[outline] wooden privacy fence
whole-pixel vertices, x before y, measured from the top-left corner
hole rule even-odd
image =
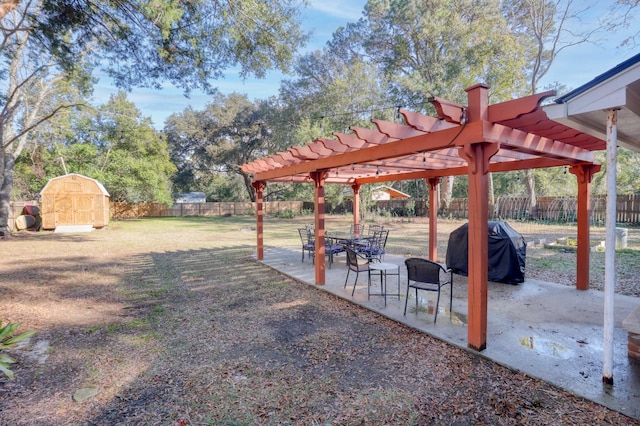
[[[110,207],[111,219],[156,217],[209,216],[254,215],[256,210],[255,203],[243,202],[177,203],[171,206],[158,203],[129,203],[111,202]],[[528,197],[499,197],[494,205],[490,205],[489,216],[492,220],[537,220],[553,222],[575,222],[577,213],[577,199],[572,197],[538,197],[536,209],[530,211]],[[417,199],[376,201],[374,209],[396,216],[419,216],[423,217],[428,215],[428,200]],[[617,195],[617,223],[640,225],[640,194]],[[265,214],[276,214],[286,212],[300,214],[305,210],[312,211],[313,204],[300,201],[276,201],[263,203]],[[447,208],[440,208],[440,216],[459,218],[467,218],[468,202],[466,198],[454,198]],[[591,200],[591,224],[601,225],[605,224],[606,208],[606,196],[593,196]],[[9,217],[9,229],[15,230],[14,224],[15,218],[21,214],[25,204],[38,205],[34,200],[26,202],[12,202]],[[350,206],[344,206],[348,208],[334,211],[346,214]]]
[[[575,222],[577,218],[577,199],[573,197],[538,197],[535,208],[530,209],[530,201],[528,197],[499,197],[493,205],[489,205],[489,217],[493,220],[511,219],[516,220],[536,220],[554,222]],[[640,224],[640,194],[617,195],[617,212],[616,223]],[[410,203],[414,203],[414,216],[428,216],[428,200],[392,200],[377,203],[376,208],[386,208],[392,211],[410,210]],[[447,208],[441,208],[439,212],[442,216],[458,218],[467,218],[468,208],[468,198],[454,198]],[[591,196],[591,224],[604,225],[606,216],[606,196]]]
[[[159,203],[135,203],[111,202],[111,212],[112,218],[117,219],[152,217],[174,217],[197,216],[219,216],[252,215],[256,213],[255,203],[249,202],[217,202],[195,203],[177,203],[170,206]],[[278,212],[290,211],[296,214],[301,214],[303,202],[299,201],[276,201],[263,203],[265,214],[274,214]]]

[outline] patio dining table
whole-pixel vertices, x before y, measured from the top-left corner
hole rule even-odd
[[[341,232],[327,232],[326,237],[338,243],[344,244],[352,248],[356,246],[358,242],[362,242],[365,243],[373,237],[359,233]]]

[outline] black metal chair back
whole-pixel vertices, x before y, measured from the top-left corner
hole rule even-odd
[[[365,228],[364,224],[351,224],[350,229],[350,233],[353,234],[364,234],[364,230]]]
[[[389,231],[381,230],[383,231],[376,231],[373,237],[369,240],[367,245],[362,247],[359,251],[364,255],[365,255],[371,260],[382,261],[383,257],[386,252],[385,249],[388,237]]]
[[[385,230],[383,225],[374,224],[370,224],[368,227],[368,235],[373,236],[377,232]]]
[[[308,257],[311,257],[314,264],[315,259],[314,252],[315,254],[315,243],[314,239],[310,235],[306,228],[297,228],[300,236],[302,247],[302,255],[301,262],[305,261],[304,260],[305,251],[308,252]]]
[[[370,274],[369,263],[368,259],[362,257],[355,251],[349,247],[345,247],[346,255],[347,271],[347,275],[345,281],[344,288],[346,288],[350,272],[352,271],[356,273],[352,292],[352,296],[354,295],[357,282],[358,278],[360,272],[368,272],[368,283],[370,286]]]
[[[409,291],[411,288],[415,289],[416,309],[416,313],[418,310],[418,290],[430,291],[437,292],[437,299],[435,309],[434,323],[436,322],[438,313],[441,288],[447,285],[450,285],[450,305],[449,310],[451,316],[453,287],[452,286],[453,276],[453,272],[436,262],[422,258],[410,258],[405,260],[405,264],[407,269],[407,290],[405,304],[404,315],[406,315]]]

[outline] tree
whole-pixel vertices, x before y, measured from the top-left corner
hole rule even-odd
[[[510,24],[510,31],[518,37],[526,62],[524,69],[529,80],[529,94],[536,93],[540,80],[548,71],[559,53],[567,48],[590,41],[597,32],[599,28],[586,28],[582,26],[575,26],[581,30],[570,29],[571,24],[578,21],[593,6],[582,2],[578,4],[572,0],[558,0],[554,1],[542,0],[511,0],[503,2],[503,12]],[[529,211],[534,212],[537,206],[536,195],[536,183],[534,170],[528,169],[526,173],[526,184],[530,203]]]
[[[618,194],[636,194],[640,193],[640,187],[638,184],[638,176],[640,176],[640,153],[629,150],[622,147],[618,147],[617,152],[617,170],[616,185]],[[602,165],[602,171],[596,175],[593,182],[594,192],[601,194],[606,194],[606,152],[600,152],[596,154],[596,158]]]
[[[631,50],[637,46],[640,35],[640,30],[637,25],[638,19],[638,15],[640,8],[640,0],[616,0],[611,6],[611,14],[607,20],[607,29],[611,32],[617,32],[620,30],[631,30],[620,43],[620,47],[627,47]]]
[[[500,2],[493,0],[479,2],[471,0],[400,1],[370,0],[365,7],[365,18],[358,23],[360,35],[358,40],[363,40],[365,51],[390,79],[394,101],[401,105],[411,105],[428,113],[434,113],[428,102],[431,97],[436,96],[464,104],[466,100],[464,89],[478,82],[488,83],[492,88],[491,97],[493,102],[510,99],[526,87],[526,80],[521,72],[525,64],[517,39],[508,29],[508,25],[500,11]],[[441,194],[441,205],[446,208],[451,199],[454,187],[454,177],[446,177],[443,182]]]
[[[104,69],[120,87],[142,86],[159,88],[161,83],[166,80],[188,91],[194,88],[212,89],[211,80],[221,78],[224,70],[239,64],[241,76],[255,75],[261,78],[270,68],[278,68],[286,72],[295,51],[306,42],[307,37],[299,28],[301,2],[294,0],[221,0],[118,2],[99,0],[42,0],[42,7],[38,14],[30,14],[36,36],[68,67],[75,63],[79,55],[84,56],[87,47],[95,44],[90,60]]]
[[[219,78],[227,67],[239,65],[242,77],[251,74],[263,76],[267,69],[276,67],[286,71],[294,53],[307,39],[298,27],[299,3],[294,0],[263,0],[172,2],[107,2],[100,0],[29,0],[3,2],[0,11],[2,38],[0,50],[4,64],[0,71],[3,81],[0,100],[0,127],[2,146],[0,153],[0,233],[6,231],[15,160],[26,146],[30,132],[64,110],[80,106],[92,83],[90,75],[93,65],[104,69],[120,87],[146,86],[157,87],[164,81],[169,81],[187,92],[196,87],[212,91],[211,79]]]
[[[133,202],[152,201],[171,203],[171,177],[177,169],[170,159],[165,137],[155,130],[149,118],[143,118],[135,105],[127,100],[125,93],[121,92],[110,98],[109,102],[100,108],[92,126],[95,132],[94,136],[89,142],[98,149],[95,176],[109,192],[112,200]],[[86,143],[69,145],[71,153],[76,154]],[[72,162],[70,166],[82,167],[81,163]]]
[[[0,88],[0,139],[2,146],[0,153],[0,233],[6,233],[10,195],[12,191],[15,160],[26,147],[36,141],[28,136],[36,128],[61,112],[78,106],[80,97],[88,93],[90,82],[88,70],[81,61],[63,72],[57,64],[56,59],[34,38],[29,30],[32,23],[29,19],[30,14],[38,14],[40,4],[33,4],[29,2],[18,6],[16,10],[6,15],[1,23],[2,38],[0,52],[3,62],[0,74],[3,78]]]
[[[171,202],[171,176],[177,170],[170,160],[164,136],[154,129],[149,118],[143,118],[139,110],[121,92],[111,97],[108,103],[94,110],[85,109],[77,114],[60,114],[33,132],[32,136],[48,142],[30,144],[33,148],[23,152],[16,163],[16,184],[26,195],[35,196],[48,180],[63,173],[74,172],[96,179],[103,183],[113,201],[129,201],[133,202],[148,201]]]
[[[499,2],[494,0],[480,2],[471,0],[399,1],[370,0],[365,7],[365,17],[360,25],[366,33],[365,50],[387,75],[393,75],[398,100],[425,104],[431,96],[443,97],[452,101],[465,102],[463,89],[478,82],[486,83],[493,87],[492,97],[497,100],[507,99],[520,89],[525,82],[518,71],[524,63],[518,53],[518,45],[515,38],[507,29],[507,23],[500,13]]]
[[[227,193],[235,199],[242,196],[236,185],[243,187],[251,200],[255,199],[250,177],[239,169],[240,165],[264,156],[271,152],[270,148],[272,131],[267,118],[271,107],[266,102],[258,101],[254,104],[244,95],[233,93],[227,96],[217,94],[203,111],[186,110],[182,113],[170,116],[166,121],[165,128],[172,159],[180,171],[176,177],[177,189],[183,192],[197,190],[206,192],[209,198],[216,198]],[[219,187],[222,182],[226,188]]]

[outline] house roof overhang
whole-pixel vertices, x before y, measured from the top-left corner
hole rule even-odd
[[[556,99],[554,104],[548,105],[543,108],[548,117],[557,122],[600,139],[606,140],[607,116],[603,111],[610,110],[617,110],[617,135],[618,145],[640,153],[640,53],[565,95]]]
[[[490,159],[489,170],[495,172],[594,163],[594,150],[605,150],[605,141],[596,134],[579,130],[550,119],[540,104],[545,99],[556,94],[551,91],[488,106],[486,116],[467,123],[466,106],[436,98],[430,100],[439,115],[434,118],[414,111],[400,110],[405,123],[372,120],[374,128],[349,127],[353,134],[334,133],[335,139],[321,138],[301,146],[294,146],[285,151],[242,165],[241,170],[253,175],[253,181],[312,182],[311,172],[325,171],[325,184],[363,184],[468,174],[468,164],[460,152],[465,146],[477,143],[497,144],[497,153]]]

